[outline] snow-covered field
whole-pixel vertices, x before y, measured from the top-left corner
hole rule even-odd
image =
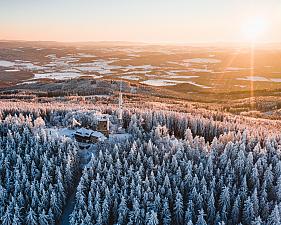
[[[189,81],[187,83],[201,88],[207,89],[211,88],[211,87],[199,84],[195,82]]]
[[[200,76],[191,76],[177,75],[168,75],[167,77],[171,79],[182,79],[180,78],[184,79],[188,79],[197,78]]]
[[[34,74],[34,78],[32,79],[49,79],[62,80],[71,79],[83,76],[90,76],[97,79],[100,78],[102,78],[102,76],[84,74],[80,73],[70,72],[54,72],[52,73],[38,73]]]
[[[16,60],[14,62],[12,61],[0,60],[0,66],[3,67],[14,68],[5,72],[16,72],[21,70],[19,69],[28,70],[41,70],[46,69],[46,67],[38,66],[40,65],[35,65],[35,64],[28,61]]]
[[[152,86],[174,86],[174,85],[186,83],[189,84],[202,88],[212,88],[204,85],[202,85],[192,81],[182,81],[176,80],[160,79],[151,79],[149,80],[148,80],[140,82],[140,83]]]
[[[15,69],[7,69],[3,71],[7,72],[19,72],[21,70]]]
[[[244,49],[241,50],[233,49],[233,51],[219,48],[195,48],[168,46],[96,46],[92,48],[83,46],[79,46],[68,48],[64,46],[58,47],[47,47],[38,45],[39,46],[23,47],[12,46],[10,57],[6,57],[7,53],[0,54],[0,72],[4,74],[5,80],[5,85],[16,83],[29,82],[35,79],[44,79],[65,80],[87,76],[99,79],[100,78],[114,80],[119,78],[136,83],[146,84],[152,86],[175,86],[180,84],[191,84],[199,90],[211,88],[221,91],[235,89],[236,92],[239,85],[250,87],[244,82],[256,82],[255,88],[262,89],[262,82],[268,82],[272,88],[279,88],[281,81],[280,67],[276,61],[255,62],[254,66],[249,65],[247,61],[243,58],[248,51]],[[181,86],[180,90],[184,91],[184,85]],[[23,74],[25,80],[20,79]],[[169,89],[177,89],[173,87]],[[17,53],[14,51],[21,51]]]
[[[120,78],[124,79],[137,81],[141,79],[140,78],[139,76],[133,76],[127,75],[129,76],[121,76]]]
[[[225,71],[232,71],[230,72],[235,71],[240,71],[249,70],[252,68],[248,68],[236,67],[227,67],[226,66]]]
[[[211,58],[190,58],[192,59],[187,59],[183,61],[189,63],[204,64],[210,64],[208,63],[213,64],[220,63],[221,61],[222,60]]]
[[[281,82],[281,78],[267,78],[260,76],[248,76],[244,78],[237,78],[237,80],[247,81],[251,81],[255,82],[259,81],[260,82],[277,82],[277,83]]]
[[[0,66],[3,67],[13,67],[15,64],[15,62],[8,61],[4,60],[0,60]]]
[[[180,83],[186,83],[186,81],[169,80],[156,79],[154,80],[147,80],[140,82],[140,83],[152,86],[172,86],[176,85]]]

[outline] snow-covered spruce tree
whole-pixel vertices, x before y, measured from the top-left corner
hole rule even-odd
[[[54,224],[60,217],[69,191],[73,182],[78,166],[77,162],[78,158],[76,147],[71,140],[63,138],[56,138],[48,135],[44,128],[45,124],[41,117],[34,120],[29,116],[8,116],[2,121],[0,121],[0,193],[0,224],[30,224],[39,225]]]

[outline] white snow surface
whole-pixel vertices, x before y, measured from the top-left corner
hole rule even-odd
[[[150,79],[152,80],[148,80],[140,82],[140,83],[145,84],[152,86],[172,86],[183,83],[186,83],[199,87],[206,89],[204,88],[211,88],[211,87],[199,84],[195,82],[191,81],[186,81],[170,80],[156,79],[154,80]]]
[[[200,76],[190,76],[178,75],[176,76],[169,76],[170,79],[177,79],[179,78],[182,79],[180,78],[185,79],[197,78]]]
[[[3,67],[11,67],[15,66],[15,62],[8,61],[4,60],[0,60],[0,66]]]
[[[134,74],[144,74],[149,73],[152,71],[150,70],[138,70],[134,71],[130,71],[123,73],[127,75]]]
[[[184,60],[184,62],[191,63],[206,64],[211,63],[209,64],[214,64],[222,62],[220,61],[222,60],[211,58],[190,58],[192,59],[188,59]]]
[[[246,88],[246,86],[244,85],[234,85],[235,87]]]
[[[260,76],[248,76],[244,78],[237,78],[237,80],[249,81],[253,81],[268,82],[281,82],[281,78],[267,78]]]
[[[3,71],[7,72],[19,72],[21,70],[15,69],[8,69]]]
[[[203,85],[190,81],[187,82],[187,83],[192,85],[206,89],[212,88],[211,87]]]
[[[140,80],[140,77],[138,76],[131,76],[127,75],[129,76],[122,76],[119,78],[130,80],[136,81]]]
[[[196,68],[191,68],[190,67],[189,72],[201,73],[199,72],[208,73],[212,73],[213,71],[208,69]]]
[[[116,61],[114,60],[106,60],[100,59],[89,63],[83,63],[77,64],[74,68],[81,71],[88,72],[97,72],[101,74],[109,74],[113,72],[111,70],[115,69],[119,69],[121,68],[120,66],[110,65],[112,63]]]
[[[180,83],[186,83],[186,81],[169,80],[158,79],[152,80],[153,79],[149,80],[146,80],[139,83],[146,84],[152,86],[172,86],[176,85]]]
[[[248,68],[236,67],[227,67],[226,66],[225,71],[238,71],[249,70],[252,68]]]
[[[122,68],[123,71],[126,71],[138,69],[149,70],[157,68],[159,68],[151,65],[141,65],[137,66],[129,65]]]
[[[80,73],[72,72],[53,72],[51,73],[40,73],[34,74],[34,78],[32,79],[42,79],[46,78],[50,79],[61,80],[71,79],[83,76],[90,76],[97,79],[103,77],[101,76],[93,75],[89,75]]]
[[[16,84],[18,85],[29,84],[34,84],[38,82],[36,81],[26,81],[24,82]]]

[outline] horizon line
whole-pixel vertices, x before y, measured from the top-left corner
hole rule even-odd
[[[183,45],[181,46],[190,45],[215,45],[213,44],[222,45],[248,45],[252,43],[250,42],[236,41],[213,41],[207,42],[209,41],[204,41],[192,42],[194,41],[188,42],[183,42],[161,41],[157,42],[143,41],[137,41],[117,40],[98,40],[78,41],[70,41],[50,40],[34,40],[14,39],[0,39],[0,42],[28,42],[49,43],[53,43],[78,44],[85,44],[89,43],[93,44],[97,43],[110,43],[115,44],[113,43],[119,44],[117,43],[124,44],[130,44],[151,45]],[[267,42],[263,41],[259,41],[261,42],[256,42],[253,44],[260,45],[268,45],[281,44],[281,41],[269,41]]]

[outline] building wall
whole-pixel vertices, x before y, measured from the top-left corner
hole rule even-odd
[[[108,125],[109,122],[107,121],[98,121],[97,130],[98,131],[102,133],[107,137],[109,136],[109,132]]]
[[[96,143],[98,142],[98,138],[94,136],[86,137],[81,136],[77,135],[75,135],[75,137],[78,142],[89,143]]]

